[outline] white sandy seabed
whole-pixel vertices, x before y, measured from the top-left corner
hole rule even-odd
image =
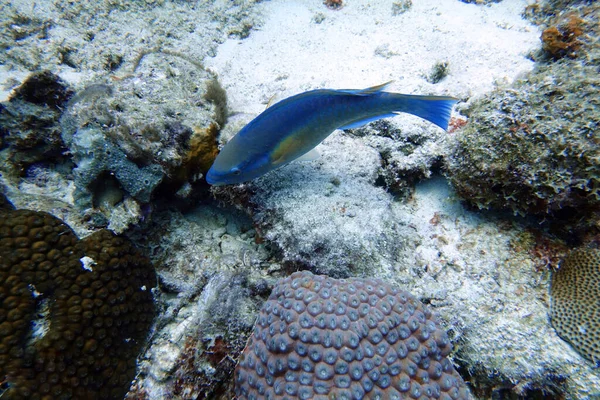
[[[491,6],[477,6],[453,0],[416,0],[407,12],[393,16],[391,1],[346,1],[344,7],[338,10],[328,10],[318,1],[301,1],[270,1],[264,3],[265,23],[244,40],[229,40],[220,46],[216,57],[207,61],[207,65],[218,72],[228,92],[232,108],[237,111],[259,114],[272,96],[283,97],[305,90],[319,88],[363,88],[392,80],[395,84],[389,89],[405,93],[433,93],[465,98],[482,94],[492,89],[494,84],[512,81],[518,74],[531,70],[533,64],[526,55],[539,46],[540,31],[519,16],[525,6],[525,1],[510,0]],[[428,83],[425,78],[431,71],[436,62],[449,62],[450,77],[435,85]]]

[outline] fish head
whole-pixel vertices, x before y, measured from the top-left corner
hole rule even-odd
[[[243,183],[254,179],[268,172],[273,168],[268,154],[254,151],[250,148],[244,148],[231,142],[224,146],[206,175],[206,179],[208,183],[214,186]]]

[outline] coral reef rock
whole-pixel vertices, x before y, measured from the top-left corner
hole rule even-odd
[[[520,78],[510,88],[500,88],[483,98],[473,102],[466,111],[469,121],[464,129],[457,131],[447,162],[448,174],[459,195],[480,208],[507,209],[519,214],[534,214],[576,221],[577,229],[593,226],[600,208],[600,128],[600,78],[596,69],[600,58],[600,30],[597,23],[600,13],[600,6],[597,2],[585,7],[571,9],[545,23],[554,23],[572,31],[568,36],[571,42],[555,46],[562,55],[571,55],[576,50],[578,59],[542,60],[531,73]],[[543,37],[543,45],[548,49],[550,39]],[[545,4],[544,12],[550,12],[549,5]]]
[[[106,230],[99,231],[81,240],[61,221],[49,214],[27,210],[12,210],[8,206],[0,211],[0,376],[3,380],[0,397],[13,400],[22,399],[74,398],[87,399],[121,399],[127,391],[136,372],[136,358],[148,332],[154,316],[154,305],[151,290],[156,284],[154,269],[148,259],[139,254],[130,243]]]
[[[80,91],[71,101],[61,120],[63,140],[70,150],[76,166],[75,171],[75,201],[83,209],[97,204],[97,198],[102,196],[104,182],[112,180],[127,195],[142,203],[148,203],[161,183],[176,190],[185,183],[192,183],[204,175],[217,153],[217,135],[226,118],[226,97],[216,78],[200,65],[177,53],[150,52],[141,57],[133,74],[123,79],[106,84],[92,85]],[[174,98],[181,100],[176,112],[169,101]],[[166,77],[153,75],[157,68],[165,70]]]
[[[416,182],[431,177],[433,168],[438,166],[446,149],[448,133],[440,129],[431,129],[427,122],[410,119],[408,123],[384,119],[369,124],[363,127],[348,131],[350,136],[359,137],[361,142],[377,150],[381,158],[381,164],[375,184],[379,186],[383,186],[396,196],[407,197],[412,191]]]
[[[254,324],[259,310],[270,292],[272,278],[265,271],[280,269],[263,244],[256,244],[251,220],[241,212],[207,205],[201,205],[183,214],[174,210],[156,211],[148,228],[140,239],[150,249],[149,256],[156,261],[160,290],[157,300],[163,310],[159,318],[153,339],[140,362],[139,374],[134,387],[128,394],[128,398],[171,399],[233,399],[233,394],[227,395],[238,355],[243,349]]]
[[[577,249],[568,254],[560,265],[559,269],[553,272],[550,292],[552,299],[550,314],[552,324],[559,336],[569,342],[585,358],[600,366],[600,250],[594,249]]]
[[[310,399],[319,396],[342,399],[389,398],[465,399],[470,398],[465,384],[447,357],[451,350],[450,341],[430,311],[411,295],[381,281],[373,279],[355,279],[339,280],[306,272],[296,272],[278,283],[262,309],[249,342],[236,369],[236,393],[239,399],[284,398]]]
[[[6,191],[14,201],[24,179],[34,179],[42,184],[36,173],[45,169],[51,173],[58,171],[69,181],[69,191],[60,195],[69,204],[70,224],[79,217],[78,224],[85,224],[80,216],[83,208],[86,215],[95,214],[93,227],[106,226],[122,218],[111,214],[113,204],[104,208],[101,200],[111,196],[119,201],[137,202],[139,208],[160,195],[185,197],[196,192],[188,188],[200,180],[217,153],[216,137],[227,116],[225,91],[221,88],[214,74],[204,68],[203,61],[215,55],[217,47],[230,37],[247,37],[260,20],[256,2],[207,1],[198,6],[160,0],[132,2],[118,0],[106,4],[83,2],[69,4],[37,3],[35,8],[21,2],[12,2],[2,9],[0,44],[0,62],[4,79],[0,92],[5,100],[12,89],[20,101],[7,101],[0,105],[0,151],[0,178],[1,183],[11,187]],[[136,214],[120,226],[137,222],[148,215]],[[38,208],[53,212],[57,207],[40,203]],[[28,71],[52,71],[38,74],[26,79]],[[46,191],[55,190],[52,183],[45,183]],[[41,84],[16,86],[23,81]],[[73,161],[77,171],[73,177]],[[75,192],[70,191],[74,179]]]
[[[393,201],[393,197],[372,185],[377,168],[368,162],[374,156],[362,149],[353,153],[345,150],[357,143],[354,139],[340,134],[327,140],[320,150],[325,161],[289,165],[237,190],[244,190],[238,201],[250,203],[259,238],[265,238],[267,246],[277,245],[288,262],[284,264],[287,270],[309,266],[334,278],[354,276],[378,278],[409,291],[424,303],[435,309],[456,348],[455,360],[460,360],[461,371],[469,371],[469,386],[478,398],[513,396],[534,397],[549,393],[571,399],[597,395],[600,379],[596,370],[557,335],[548,320],[548,287],[550,275],[539,264],[544,261],[534,255],[535,235],[518,224],[499,223],[499,217],[466,209],[446,180],[438,176],[416,185],[414,192],[406,202]],[[318,264],[322,260],[331,260],[329,265]]]
[[[285,260],[314,268],[316,272],[339,278],[365,274],[366,265],[390,265],[393,259],[400,258],[404,250],[404,240],[397,238],[404,233],[409,234],[409,229],[389,214],[394,215],[393,197],[380,187],[375,187],[381,161],[378,152],[357,139],[344,135],[333,135],[325,140],[324,145],[318,150],[322,153],[320,162],[310,163],[296,162],[270,173],[246,186],[249,190],[250,212],[263,237],[280,248]]]
[[[595,66],[571,62],[541,66],[537,72],[519,81],[510,89],[498,89],[485,98],[475,102],[466,112],[470,119],[465,128],[456,132],[452,150],[446,159],[448,175],[459,195],[480,208],[507,209],[519,214],[588,217],[590,212],[600,210],[600,149],[598,145],[600,117],[598,102],[600,95],[600,80]]]
[[[13,92],[8,101],[0,104],[0,149],[8,148],[6,156],[8,163],[3,167],[8,173],[12,165],[11,178],[21,175],[32,163],[47,161],[54,161],[62,156],[64,146],[61,136],[59,121],[64,106],[69,98],[73,93],[58,76],[48,71],[42,71],[29,75]]]

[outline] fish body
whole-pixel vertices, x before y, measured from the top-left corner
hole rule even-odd
[[[361,90],[342,90],[322,89],[305,92],[285,99],[268,108],[248,124],[223,147],[207,174],[206,179],[209,184],[214,185],[237,184],[255,179],[300,157],[312,150],[335,130],[355,128],[378,119],[394,116],[398,113],[409,113],[425,119],[444,129],[448,126],[451,110],[457,99],[443,96],[422,96],[408,95],[382,91],[387,84]]]

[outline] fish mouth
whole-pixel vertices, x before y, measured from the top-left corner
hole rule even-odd
[[[205,179],[208,184],[212,186],[218,186],[229,185],[234,184],[241,183],[245,180],[235,179],[239,176],[232,176],[229,174],[220,174],[216,172],[211,169],[207,173]]]
[[[205,178],[207,183],[210,185],[214,186],[218,186],[223,184],[221,181],[220,183],[212,170],[212,169],[208,171]]]

